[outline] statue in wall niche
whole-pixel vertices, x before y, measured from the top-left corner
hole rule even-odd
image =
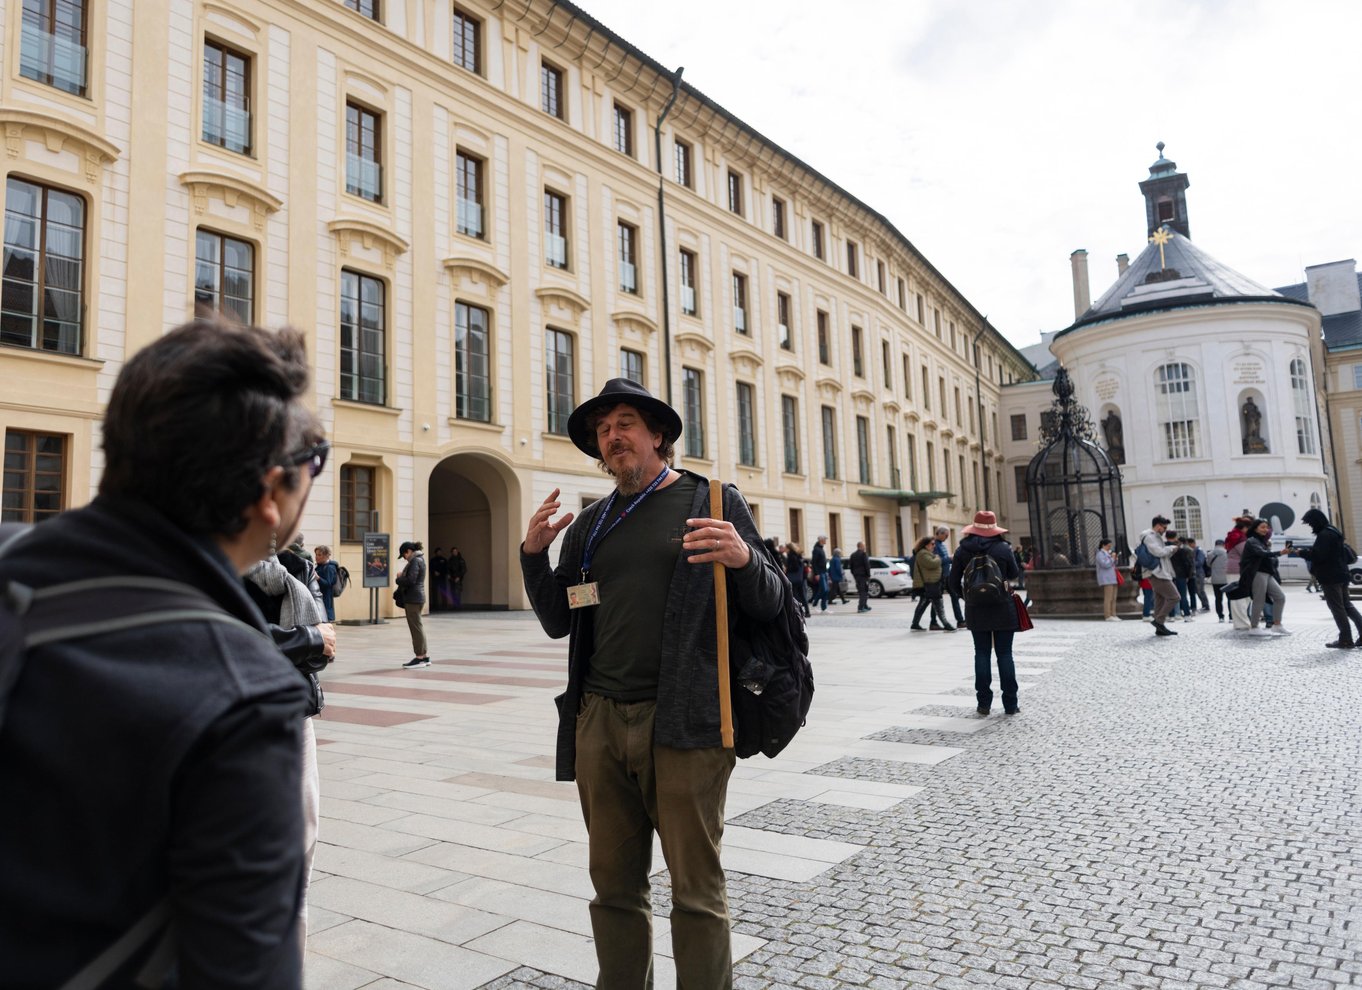
[[[1123,441],[1123,430],[1121,416],[1114,409],[1100,422],[1105,441],[1108,455],[1114,464],[1121,465],[1125,464]]]
[[[1265,454],[1269,452],[1268,446],[1261,434],[1262,418],[1262,412],[1250,394],[1246,399],[1241,409],[1241,419],[1243,454]]]

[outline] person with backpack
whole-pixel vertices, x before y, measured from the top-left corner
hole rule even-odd
[[[923,537],[914,545],[913,556],[915,571],[921,592],[910,627],[914,631],[927,631],[919,622],[925,610],[930,609],[930,629],[934,631],[954,631],[954,627],[946,621],[943,609],[943,567],[937,552],[939,541],[932,537]]]
[[[999,527],[994,512],[982,510],[975,514],[973,523],[961,530],[962,538],[955,553],[949,581],[953,592],[965,602],[965,622],[973,637],[977,712],[982,715],[988,715],[992,702],[992,656],[996,656],[1004,713],[1011,715],[1019,713],[1018,687],[1013,659],[1013,638],[1020,626],[1015,602],[1007,583],[1021,575],[1011,545],[1003,537],[1007,530]]]
[[[1166,620],[1178,606],[1179,596],[1175,583],[1171,559],[1178,545],[1167,541],[1166,534],[1170,520],[1158,514],[1152,520],[1150,528],[1142,532],[1135,551],[1136,558],[1149,580],[1155,599],[1155,605],[1152,620],[1156,636],[1177,636],[1176,632],[1167,628]]]
[[[670,927],[677,986],[715,989],[733,985],[729,911],[720,853],[727,787],[737,753],[721,744],[714,563],[723,564],[730,628],[802,624],[787,580],[763,545],[748,505],[736,486],[722,485],[722,518],[711,518],[709,479],[671,467],[683,420],[673,408],[630,380],[616,377],[572,412],[567,423],[571,442],[615,479],[616,490],[581,511],[554,518],[562,506],[555,488],[531,516],[519,556],[526,592],[545,633],[554,639],[569,636],[567,688],[558,699],[557,780],[576,780],[588,836],[589,875],[595,892],[589,911],[599,969],[596,987],[640,989],[652,983],[653,950],[650,876],[654,835],[658,836],[670,873]],[[566,533],[556,568],[549,561],[549,548],[563,529]]]
[[[1329,648],[1344,649],[1362,645],[1362,615],[1349,599],[1350,566],[1357,562],[1357,555],[1346,542],[1341,531],[1332,525],[1326,514],[1314,507],[1303,513],[1302,521],[1310,526],[1315,536],[1313,547],[1299,549],[1296,553],[1311,565],[1313,575],[1319,583],[1326,602],[1339,631],[1338,639],[1325,645]],[[1358,632],[1354,637],[1349,619]]]
[[[331,547],[323,545],[314,549],[316,561],[315,568],[315,579],[320,590],[327,621],[335,623],[334,598],[337,592],[340,579],[338,565],[332,558]]]
[[[270,332],[207,316],[160,335],[124,363],[111,391],[102,427],[103,471],[96,499],[9,538],[0,549],[0,830],[0,974],[0,984],[16,987],[132,987],[145,967],[149,986],[162,986],[172,967],[178,988],[301,990],[299,926],[304,863],[301,757],[308,684],[278,650],[242,581],[243,574],[296,532],[330,449],[306,400],[311,395],[304,335],[295,331]],[[42,634],[42,643],[22,649],[23,638]],[[61,594],[77,574],[83,586]]]

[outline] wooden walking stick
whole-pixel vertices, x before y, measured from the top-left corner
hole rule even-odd
[[[729,636],[726,579],[724,564],[717,562],[713,563],[717,636],[718,681],[721,723],[721,740],[724,748],[732,750],[735,746],[729,666]],[[722,483],[718,480],[710,480],[710,508],[711,518],[723,520]]]

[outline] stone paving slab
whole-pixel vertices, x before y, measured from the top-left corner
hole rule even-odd
[[[1288,612],[1298,636],[1250,641],[1210,622],[1178,624],[1178,638],[1155,642],[1145,623],[1049,623],[1017,638],[1023,714],[977,717],[972,706],[972,645],[968,637],[909,635],[910,603],[878,602],[873,613],[818,616],[809,626],[819,687],[810,724],[778,760],[742,761],[731,781],[726,849],[739,988],[930,987],[1225,987],[1362,985],[1362,832],[1356,823],[1362,786],[1362,655],[1340,657],[1322,648],[1333,629],[1318,603],[1292,593]],[[345,695],[344,705],[373,715],[373,723],[320,721],[324,819],[316,874],[307,981],[308,989],[484,986],[504,990],[586,987],[594,978],[583,829],[573,787],[552,782],[553,697],[565,654],[526,615],[436,616],[427,621],[438,674],[422,686],[421,672],[396,670],[409,653],[403,626],[342,629],[345,682],[441,694],[440,699]],[[669,931],[670,877],[655,850],[656,986],[675,986]],[[507,695],[494,704],[460,698],[468,693]]]

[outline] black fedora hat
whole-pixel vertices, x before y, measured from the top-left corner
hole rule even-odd
[[[664,437],[669,442],[675,442],[682,432],[682,421],[676,411],[663,401],[654,397],[642,386],[628,379],[617,378],[607,381],[599,394],[583,402],[569,415],[568,432],[573,444],[594,459],[600,456],[594,433],[587,422],[592,411],[611,408],[619,404],[627,404],[647,413],[661,424]]]

